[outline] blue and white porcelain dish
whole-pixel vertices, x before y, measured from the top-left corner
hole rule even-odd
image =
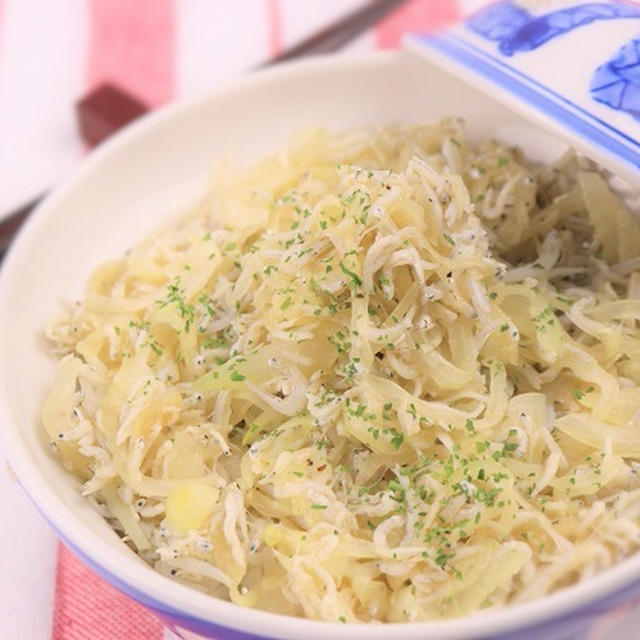
[[[640,5],[622,0],[591,2],[556,0],[541,2],[522,0],[500,0],[490,3],[462,22],[436,35],[413,35],[407,38],[408,47],[476,87],[488,93],[621,176],[634,181],[640,173]]]
[[[393,122],[423,122],[454,114],[465,118],[472,143],[490,137],[501,126],[529,133],[529,137],[550,142],[538,152],[549,155],[554,143],[517,112],[407,52],[324,58],[295,63],[248,76],[210,94],[157,111],[121,133],[89,156],[77,173],[42,203],[21,231],[0,272],[0,443],[25,490],[61,537],[84,561],[114,586],[150,608],[186,638],[250,639],[365,640],[453,640],[491,638],[506,640],[581,638],[612,611],[640,597],[640,555],[633,556],[601,575],[530,603],[459,619],[427,623],[357,625],[313,622],[244,608],[205,595],[158,574],[131,551],[78,491],[78,483],[47,450],[40,424],[42,401],[55,373],[55,362],[47,356],[42,337],[43,328],[61,311],[61,301],[79,298],[93,266],[125,251],[140,237],[172,220],[199,199],[206,187],[212,161],[231,149],[239,160],[252,160],[283,146],[290,134],[307,126],[322,125],[335,130]]]

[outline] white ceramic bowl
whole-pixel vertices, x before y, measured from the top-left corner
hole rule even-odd
[[[119,255],[149,231],[177,217],[204,192],[213,159],[231,150],[241,160],[249,160],[284,146],[290,134],[303,127],[322,124],[334,130],[381,123],[430,121],[452,113],[466,118],[472,142],[491,136],[499,126],[515,131],[528,125],[503,106],[406,53],[313,59],[253,74],[200,98],[170,106],[129,127],[91,155],[73,177],[42,203],[21,232],[0,271],[0,441],[24,489],[63,539],[98,572],[122,590],[152,608],[174,625],[209,637],[228,638],[384,639],[389,640],[464,638],[561,638],[592,623],[595,618],[640,591],[640,556],[633,557],[603,575],[530,604],[459,620],[395,625],[349,625],[312,622],[242,608],[199,593],[159,575],[132,553],[78,492],[78,484],[48,450],[38,421],[43,400],[54,374],[55,362],[45,354],[43,328],[62,311],[61,301],[80,298],[91,270],[103,260]],[[553,147],[541,146],[537,151],[543,155]]]

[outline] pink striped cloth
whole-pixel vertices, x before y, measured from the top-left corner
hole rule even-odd
[[[73,122],[73,100],[104,80],[114,81],[155,107],[201,90],[279,52],[367,0],[245,0],[233,3],[208,0],[86,0],[0,0],[0,215],[55,183],[75,166],[85,152]],[[174,637],[155,616],[104,582],[55,539],[8,473],[0,476],[0,545],[22,543],[0,572],[0,638],[20,640],[160,640]],[[483,0],[413,0],[348,47],[352,50],[397,47],[403,33],[437,27],[456,19],[459,12]],[[616,638],[633,638],[617,628]]]

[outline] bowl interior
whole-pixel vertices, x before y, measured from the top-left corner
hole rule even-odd
[[[3,446],[25,489],[62,535],[97,565],[114,567],[125,584],[133,584],[157,600],[196,616],[247,631],[265,631],[265,623],[273,637],[298,637],[303,627],[308,638],[326,638],[327,626],[257,613],[239,617],[237,608],[189,590],[157,575],[130,551],[78,493],[78,484],[49,452],[41,432],[39,417],[43,399],[53,378],[56,362],[46,354],[42,329],[62,313],[65,304],[81,298],[90,271],[101,262],[120,255],[153,229],[167,223],[189,208],[206,190],[213,160],[229,152],[242,163],[283,147],[292,133],[304,127],[320,125],[336,130],[375,124],[431,121],[446,115],[465,117],[472,142],[491,136],[501,127],[531,136],[532,127],[508,109],[407,53],[369,55],[365,57],[320,59],[252,75],[224,89],[190,102],[179,104],[152,115],[117,136],[89,157],[75,176],[46,200],[25,226],[5,262],[0,277],[0,434]],[[407,624],[388,632],[382,627],[372,628],[369,637],[465,637],[464,621],[458,621],[445,632]],[[543,157],[557,153],[557,146],[537,144],[536,156]],[[336,624],[336,637],[355,637],[356,633]]]

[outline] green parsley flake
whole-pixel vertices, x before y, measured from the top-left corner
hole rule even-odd
[[[342,272],[350,278],[349,286],[352,288],[356,288],[362,286],[362,281],[360,277],[352,271],[345,266],[342,260],[339,262],[339,266]]]

